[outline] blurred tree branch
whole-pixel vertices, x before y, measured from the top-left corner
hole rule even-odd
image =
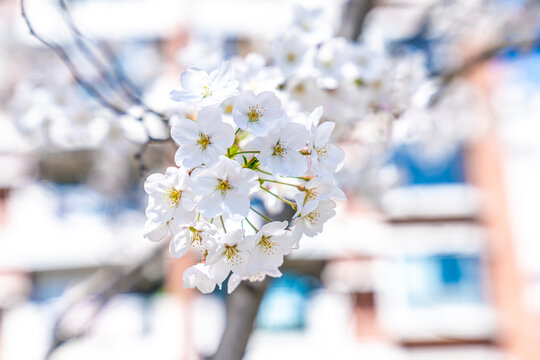
[[[460,66],[454,69],[442,73],[438,78],[438,91],[434,94],[430,100],[429,105],[432,106],[436,105],[441,99],[451,84],[459,78],[466,75],[477,67],[509,50],[515,49],[516,50],[526,51],[531,49],[540,45],[540,38],[539,36],[526,40],[506,41],[479,52],[466,61]]]
[[[364,24],[367,15],[375,5],[375,0],[349,0],[345,6],[340,31],[340,35],[353,41],[356,41],[361,34]]]
[[[160,116],[162,119],[166,119],[166,116],[152,109],[143,101],[139,95],[139,91],[133,84],[126,75],[111,46],[104,40],[99,40],[100,47],[98,47],[101,51],[96,55],[89,45],[93,43],[89,38],[84,35],[76,25],[69,10],[66,0],[59,0],[59,4],[68,25],[74,36],[76,45],[107,83],[111,89],[117,90],[120,95],[124,96],[134,103],[144,108],[144,110]],[[105,58],[108,64],[101,60],[100,57]],[[112,65],[112,71],[108,68]]]
[[[163,122],[168,123],[168,118],[163,114],[152,109],[143,102],[134,86],[124,72],[111,47],[106,41],[100,41],[103,51],[96,55],[89,44],[90,42],[83,34],[76,25],[71,15],[66,0],[59,0],[59,6],[70,29],[74,35],[76,46],[86,59],[90,63],[112,91],[135,105],[141,106],[145,111],[139,116],[135,116],[126,109],[113,101],[99,89],[98,85],[83,76],[82,72],[73,60],[66,48],[55,42],[47,39],[39,34],[34,28],[26,12],[25,0],[21,0],[20,4],[21,14],[31,34],[44,45],[54,51],[68,69],[76,82],[94,99],[102,106],[110,110],[116,115],[128,115],[142,122],[144,113],[148,112],[158,116]],[[170,137],[165,139],[155,139],[147,133],[149,139],[134,156],[135,160],[139,165],[140,174],[144,174],[147,168],[143,161],[144,154],[150,143],[170,141]],[[106,63],[99,58],[104,58],[113,65],[112,72]]]
[[[132,265],[116,268],[104,269],[95,273],[84,281],[78,284],[74,291],[66,293],[65,305],[56,318],[54,326],[54,330],[52,343],[47,353],[46,359],[50,357],[56,349],[67,341],[74,338],[80,337],[88,328],[92,320],[106,304],[109,300],[119,293],[131,291],[137,285],[144,281],[152,272],[147,270],[153,267],[160,264],[163,257],[163,250],[169,242],[164,241],[152,252],[147,256]],[[86,324],[74,332],[66,332],[63,323],[70,312],[76,305],[88,298],[91,294],[98,301],[98,305]],[[155,281],[160,279],[149,279]]]
[[[226,324],[217,352],[209,359],[214,360],[240,360],[243,358],[248,341],[253,330],[256,316],[261,302],[270,280],[267,278],[261,282],[252,282],[242,281],[234,292],[228,296],[227,300],[226,315]]]
[[[26,1],[21,0],[21,14],[32,36],[33,36],[43,44],[55,52],[67,67],[75,80],[90,96],[96,100],[103,106],[118,115],[127,114],[126,110],[109,101],[96,87],[85,79],[84,78],[79,70],[72,60],[65,48],[54,42],[47,40],[36,32],[27,15],[24,3]]]

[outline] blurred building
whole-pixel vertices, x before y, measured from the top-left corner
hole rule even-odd
[[[524,119],[523,114],[537,114],[540,79],[527,81],[537,96],[519,106],[522,110],[520,131],[508,123],[513,112],[491,115],[499,124],[471,141],[442,154],[405,146],[393,149],[390,162],[403,176],[404,182],[382,194],[379,210],[354,197],[340,207],[338,216],[327,224],[323,236],[302,239],[302,247],[291,255],[283,269],[284,276],[271,282],[262,303],[245,359],[331,359],[341,357],[380,359],[530,360],[540,358],[540,276],[536,206],[539,202],[539,148],[534,116]],[[205,296],[181,286],[181,274],[193,259],[171,260],[159,246],[141,239],[143,223],[140,183],[132,163],[120,175],[136,179],[117,185],[121,196],[114,198],[79,179],[82,164],[91,164],[96,150],[71,152],[68,156],[30,151],[16,154],[1,150],[2,182],[0,192],[0,360],[41,360],[56,342],[61,342],[51,359],[195,359],[211,355],[217,347],[225,321],[225,290]],[[125,46],[122,56],[128,73],[141,74],[136,83],[143,84],[159,72],[141,68],[141,58],[165,68],[179,69],[175,52],[194,32],[218,33],[225,37],[225,56],[256,47],[256,39],[270,37],[284,25],[288,1],[231,1],[227,3],[207,0],[198,2],[146,1],[77,1],[74,11],[81,26],[100,36],[114,33]],[[480,78],[471,79],[484,93],[487,108],[490,96],[519,78],[488,84]],[[101,24],[102,14],[112,12],[122,21]],[[34,54],[47,53],[27,39]]]

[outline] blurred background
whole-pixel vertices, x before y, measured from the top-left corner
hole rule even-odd
[[[285,85],[305,110],[324,104],[327,118],[337,122],[338,141],[348,157],[339,180],[348,197],[320,236],[305,239],[283,266],[283,276],[268,283],[244,359],[334,359],[338,358],[436,360],[540,359],[540,183],[540,16],[537,3],[520,0],[480,1],[386,0],[312,0],[303,5],[323,10],[311,23],[312,30],[329,31],[362,43],[373,52],[370,89],[384,99],[366,106],[354,90],[321,88],[308,75]],[[103,106],[75,81],[64,60],[29,34],[17,0],[1,0],[0,13],[0,360],[67,359],[202,359],[216,352],[226,321],[226,289],[207,295],[182,287],[182,272],[197,261],[195,257],[171,258],[165,246],[142,239],[146,201],[142,184],[148,172],[162,171],[173,162],[175,146],[160,115],[143,111],[147,105],[164,114],[181,114],[180,105],[169,100],[169,91],[178,88],[178,75],[188,65],[211,69],[221,60],[258,52],[272,59],[272,44],[294,20],[296,0],[69,0],[69,14],[59,1],[26,0],[26,13],[35,31],[68,54],[79,76],[132,116],[120,115]],[[395,81],[390,90],[379,91],[380,82],[391,75]],[[379,104],[400,93],[390,111]],[[114,90],[125,86],[134,91],[132,98]],[[426,107],[425,93],[436,96],[437,102]],[[113,69],[118,77],[110,80],[102,69]],[[89,55],[98,47],[101,55],[93,60]]]

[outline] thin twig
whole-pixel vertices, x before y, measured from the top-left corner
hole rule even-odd
[[[164,139],[160,139],[150,138],[149,140],[141,145],[141,147],[138,152],[137,152],[133,155],[136,162],[138,163],[139,167],[139,173],[141,177],[144,177],[146,173],[148,170],[148,168],[145,163],[143,158],[148,148],[151,143],[163,143],[168,142],[172,139],[170,138]]]
[[[250,220],[247,217],[243,220],[246,220],[248,224],[252,227],[255,232],[257,232],[260,230],[252,224]]]
[[[66,1],[64,0],[59,0],[60,7],[63,11],[64,17],[68,25],[75,37],[75,41],[78,48],[83,53],[104,79],[111,89],[116,90],[121,90],[118,93],[126,97],[134,103],[141,106],[147,111],[155,114],[162,118],[162,120],[166,120],[166,116],[152,109],[137,95],[139,91],[133,84],[125,74],[114,52],[108,43],[102,40],[100,42],[102,45],[102,51],[101,55],[105,57],[112,65],[113,70],[109,71],[108,67],[96,56],[92,50],[87,44],[87,42],[92,43],[89,38],[82,33],[73,20]]]
[[[52,343],[47,352],[46,359],[50,358],[54,351],[60,346],[71,339],[81,336],[88,328],[90,324],[87,323],[72,334],[67,334],[63,333],[62,324],[63,320],[76,305],[87,298],[92,293],[99,304],[90,320],[90,322],[116,294],[129,291],[145,277],[145,269],[155,262],[162,258],[163,250],[169,242],[163,241],[155,250],[146,257],[140,260],[134,264],[117,269],[113,269],[114,274],[106,273],[102,275],[97,274],[99,281],[89,278],[86,291],[77,296],[65,307],[61,311],[56,317],[54,327],[54,337]]]
[[[295,210],[297,209],[297,205],[288,200],[274,193],[261,185],[260,188],[273,196],[289,205],[289,206]]]
[[[37,33],[33,27],[25,11],[24,0],[21,0],[21,14],[31,34],[32,35],[43,44],[55,52],[68,68],[74,79],[86,92],[103,106],[111,110],[118,115],[127,114],[125,110],[107,100],[97,89],[95,86],[83,79],[82,75],[81,75],[65,49],[61,46],[53,42],[47,40]]]
[[[505,42],[494,46],[479,53],[460,66],[444,73],[439,78],[439,88],[436,94],[433,95],[429,102],[429,106],[434,106],[440,101],[448,87],[458,78],[467,74],[478,66],[494,58],[502,53],[504,50],[515,49],[527,50],[532,48],[540,43],[540,37],[536,37],[526,40]]]
[[[266,221],[269,222],[273,222],[273,220],[266,216],[261,213],[252,207],[250,205],[250,209]]]

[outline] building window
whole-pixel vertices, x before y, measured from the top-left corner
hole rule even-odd
[[[426,306],[450,304],[467,304],[484,302],[481,271],[481,260],[477,255],[461,254],[439,254],[425,257],[419,257],[407,258],[405,262],[408,301],[411,306]]]

